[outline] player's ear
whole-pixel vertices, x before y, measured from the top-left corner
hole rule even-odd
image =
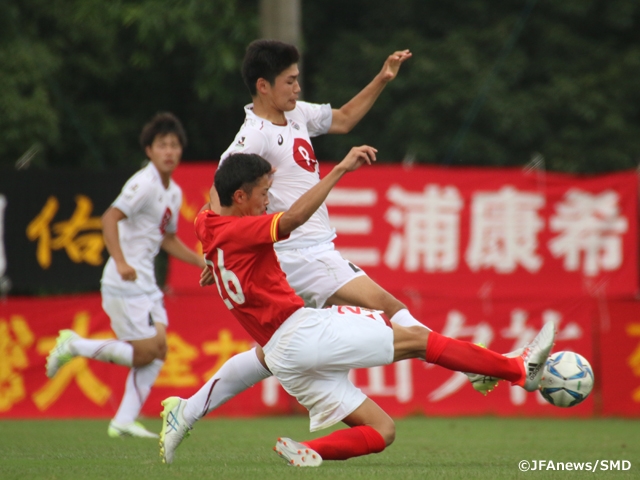
[[[269,81],[263,78],[259,78],[256,83],[256,91],[261,94],[267,94],[269,90],[271,85],[270,85]]]
[[[238,204],[242,204],[246,199],[247,195],[245,191],[241,189],[239,189],[234,192],[233,197],[233,202]]]

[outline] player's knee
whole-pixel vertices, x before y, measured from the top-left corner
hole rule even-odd
[[[151,363],[156,357],[155,351],[148,349],[136,348],[138,349],[134,349],[133,360],[133,367],[140,367],[145,366]]]
[[[149,364],[156,359],[165,360],[167,349],[166,342],[146,342],[133,345],[134,349],[133,354],[133,367],[141,367]]]
[[[395,424],[390,418],[382,424],[378,426],[377,430],[380,434],[384,440],[387,447],[391,445],[394,442],[396,433]]]
[[[166,359],[167,351],[168,350],[166,342],[162,341],[158,346],[158,349],[156,354],[156,358],[164,361]]]

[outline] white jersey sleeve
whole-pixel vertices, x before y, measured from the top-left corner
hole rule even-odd
[[[239,153],[256,154],[266,158],[269,148],[269,139],[263,130],[263,121],[257,117],[253,116],[253,118],[247,117],[244,124],[236,136],[233,142],[225,152],[220,156],[220,165],[230,155]]]
[[[144,209],[148,203],[152,189],[152,185],[149,182],[141,181],[141,175],[134,175],[124,185],[119,195],[112,204],[112,206],[118,209],[128,217],[131,217]]]
[[[325,134],[328,132],[332,122],[332,110],[330,104],[317,104],[298,101],[297,106],[306,119],[307,130],[310,137],[314,137]]]

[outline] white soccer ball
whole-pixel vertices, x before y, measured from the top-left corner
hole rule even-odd
[[[540,384],[540,390],[544,398],[553,405],[559,407],[573,407],[586,399],[592,390],[594,382],[593,371],[588,361],[582,356],[574,352],[566,351],[561,351],[553,354],[549,357],[545,364]]]

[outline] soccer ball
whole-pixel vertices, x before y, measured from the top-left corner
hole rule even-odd
[[[582,356],[574,352],[566,351],[561,351],[553,354],[546,361],[540,383],[540,390],[544,398],[553,405],[559,407],[573,407],[586,399],[593,388],[594,378],[592,369],[588,361]]]

